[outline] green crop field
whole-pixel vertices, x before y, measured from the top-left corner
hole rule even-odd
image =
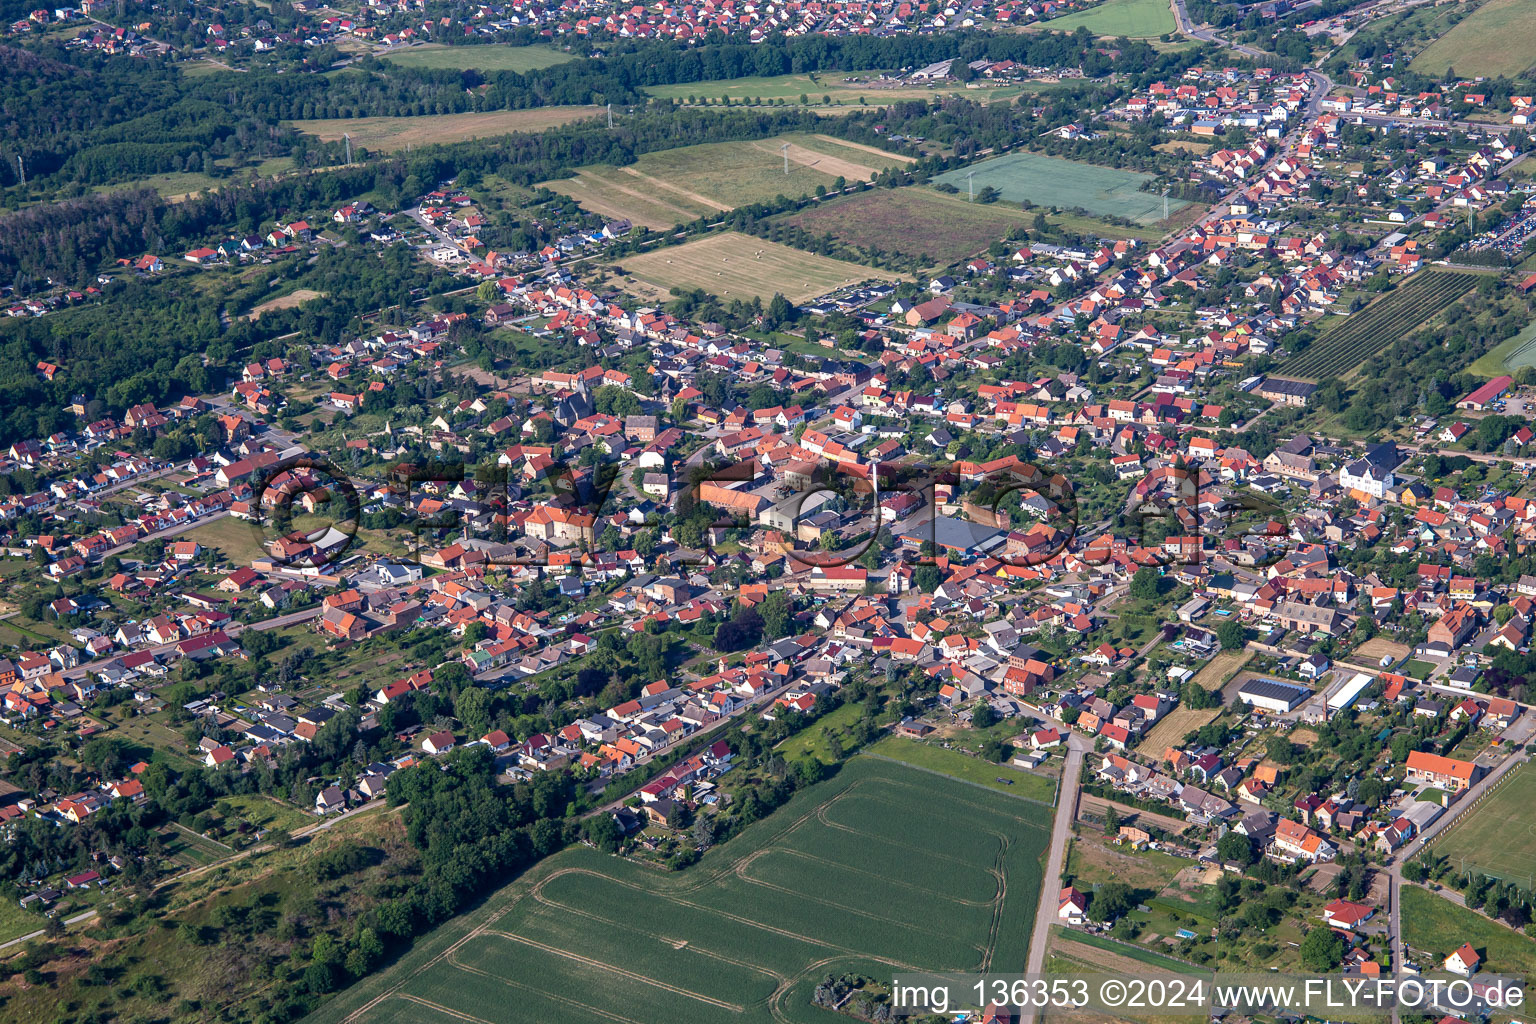
[[[887,979],[894,970],[1016,970],[1026,957],[1051,812],[1048,808],[874,758],[857,758],[833,779],[800,794],[683,873],[669,874],[583,848],[569,850],[548,860],[471,911],[428,936],[389,970],[366,979],[310,1017],[313,1024],[487,1019],[534,1024],[573,1019],[635,1024],[714,1024],[725,1019],[750,1024],[811,1024],[828,1016],[809,1002],[812,989],[829,973],[854,972]]]
[[[1169,4],[1160,0],[1104,0],[1086,9],[1070,13],[1043,23],[1043,27],[1056,31],[1072,32],[1082,26],[1097,35],[1110,37],[1151,38],[1174,32],[1176,27]]]
[[[1037,206],[1069,209],[1080,208],[1097,215],[1124,217],[1144,225],[1153,223],[1163,218],[1163,197],[1157,193],[1141,191],[1141,186],[1153,178],[1149,175],[1029,153],[1018,152],[978,162],[970,167],[950,171],[934,180],[952,185],[968,196],[971,183],[977,192],[989,186],[998,190],[1002,200],[1013,203],[1028,201]],[[1189,204],[1181,200],[1169,199],[1169,214]],[[975,172],[968,185],[967,172]]]
[[[1536,806],[1536,770],[1528,763],[1512,771],[1491,795],[1484,797],[1476,808],[1465,812],[1455,825],[1432,843],[1433,853],[1447,857],[1457,871],[1473,871],[1516,883],[1529,890],[1536,879],[1536,823],[1531,820],[1530,809]]]
[[[1536,5],[1530,0],[1488,0],[1418,54],[1410,64],[1411,71],[1438,76],[1453,68],[1458,79],[1476,76],[1516,76],[1536,64]]]
[[[1507,339],[1494,349],[1480,357],[1468,367],[1468,372],[1486,378],[1515,373],[1522,368],[1536,365],[1536,321],[1517,334]]]
[[[511,71],[522,73],[544,68],[575,59],[576,55],[539,45],[519,46],[490,45],[452,46],[425,45],[406,48],[386,55],[383,59],[394,65],[432,69],[472,69],[484,72]]]
[[[793,302],[802,302],[846,285],[869,280],[898,280],[900,275],[810,253],[737,232],[716,232],[678,246],[666,247],[623,259],[620,268],[630,276],[623,287],[640,297],[665,302],[672,288],[701,289],[728,299],[736,298],[770,300],[776,292]]]
[[[1401,889],[1403,940],[1410,950],[1438,958],[1432,963],[1420,958],[1421,967],[1435,967],[1463,943],[1470,943],[1484,958],[1483,971],[1528,976],[1536,973],[1536,941],[1500,923],[1494,922],[1417,885],[1404,885]]]
[[[1447,307],[1474,285],[1479,274],[1428,269],[1417,272],[1406,283],[1375,301],[1314,341],[1306,350],[1285,364],[1284,374],[1317,380],[1344,375]]]
[[[790,133],[766,139],[703,144],[644,154],[632,164],[622,167],[595,165],[579,168],[573,178],[543,183],[548,188],[575,198],[582,206],[603,216],[625,218],[659,230],[781,195],[793,197],[813,193],[818,185],[832,189],[839,177],[848,182],[867,180],[884,168],[912,163],[914,158],[816,133]],[[789,173],[785,173],[785,151],[787,144]]]

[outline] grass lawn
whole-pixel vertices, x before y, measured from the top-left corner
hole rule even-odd
[[[1536,824],[1531,817],[1531,808],[1536,806],[1536,769],[1527,764],[1513,770],[1476,808],[1468,812],[1448,831],[1433,842],[1434,853],[1448,857],[1457,870],[1474,869],[1486,875],[1511,880],[1528,889],[1536,875]]]
[[[246,822],[261,830],[279,828],[291,831],[314,823],[314,818],[292,805],[280,802],[271,797],[259,793],[228,796],[219,799],[215,806],[221,808],[229,806],[233,817]]]
[[[684,244],[624,258],[621,269],[632,277],[621,286],[645,300],[667,301],[671,287],[700,288],[725,298],[762,299],[765,304],[778,292],[796,304],[847,285],[870,280],[892,281],[902,279],[901,275],[810,253],[737,232],[715,232]]]
[[[1501,924],[1492,921],[1471,910],[1456,905],[1436,894],[1416,885],[1404,885],[1401,890],[1403,935],[1405,944],[1420,955],[1421,968],[1435,969],[1443,959],[1463,943],[1470,943],[1484,958],[1483,971],[1531,976],[1536,973],[1536,941]]]
[[[94,191],[101,193],[140,188],[151,188],[167,199],[174,201],[186,198],[190,195],[215,187],[218,183],[216,179],[200,172],[166,172],[131,181],[95,186]]]
[[[1453,67],[1458,78],[1516,76],[1536,63],[1536,21],[1530,0],[1488,0],[1415,57],[1410,66],[1412,71],[1440,77]]]
[[[248,565],[256,558],[264,557],[268,554],[260,540],[261,533],[257,525],[228,515],[220,519],[194,528],[176,539],[193,540],[202,546],[216,548],[226,561],[236,566]]]
[[[997,190],[1004,202],[1017,203],[1027,200],[1039,206],[1071,210],[1080,208],[1092,214],[1123,217],[1145,226],[1162,220],[1164,206],[1161,194],[1141,190],[1153,178],[1149,175],[1025,152],[1015,152],[947,172],[936,179],[968,193],[967,173],[975,172],[972,182],[977,191],[989,186]],[[1189,205],[1185,201],[1169,199],[1168,204],[1170,214]]]
[[[1415,659],[1407,662],[1401,667],[1402,673],[1416,680],[1423,680],[1433,671],[1435,666],[1431,663]]]
[[[809,727],[782,742],[777,750],[787,762],[811,756],[829,765],[835,761],[828,749],[828,734],[842,731],[859,721],[863,713],[863,706],[857,703],[847,703],[820,718]]]
[[[21,909],[15,900],[7,899],[0,902],[0,942],[8,941],[42,928],[46,920],[40,915]]]
[[[517,46],[494,45],[456,46],[440,46],[428,44],[400,50],[386,55],[382,59],[397,66],[433,69],[472,69],[484,72],[511,71],[522,73],[548,67],[576,59],[576,55],[539,45]]]
[[[202,763],[202,757],[189,754],[184,737],[179,732],[168,725],[164,712],[156,714],[144,714],[134,715],[114,726],[122,738],[149,748],[155,753],[148,760],[162,759],[182,770],[188,762]]]
[[[880,741],[869,748],[870,753],[1022,798],[1049,804],[1054,802],[1056,787],[1054,779],[1015,768],[1005,764],[997,764],[931,743],[893,736]],[[999,778],[1012,780],[1012,784],[998,782]]]
[[[202,835],[177,823],[172,822],[165,831],[168,836],[173,836],[186,846],[189,851],[193,851],[200,863],[210,863],[231,855],[234,851],[231,847]]]
[[[1169,4],[1160,0],[1104,0],[1098,4],[1042,23],[1042,27],[1052,31],[1073,32],[1084,26],[1096,35],[1109,37],[1150,38],[1174,32],[1176,27]]]
[[[689,1024],[807,1022],[824,1015],[809,1006],[810,991],[831,971],[887,978],[893,969],[977,971],[1025,960],[1039,886],[1040,858],[1049,835],[1050,810],[876,758],[858,757],[831,780],[801,792],[768,818],[755,823],[682,873],[667,874],[585,848],[572,848],[547,860],[467,913],[426,936],[390,967],[363,980],[310,1016],[311,1024],[335,1024],[362,1010],[369,1021],[484,1019],[487,1006],[517,1006],[510,1019],[533,1021],[577,1019]]]
[[[604,108],[595,106],[552,106],[521,110],[510,110],[413,117],[374,117],[302,120],[286,122],[289,126],[325,141],[340,141],[344,133],[350,135],[355,145],[381,152],[391,152],[417,146],[455,142],[516,132],[536,132],[603,113]]]
[[[1169,885],[1180,871],[1192,865],[1193,861],[1150,849],[1135,851],[1128,846],[1116,846],[1106,836],[1079,824],[1064,867],[1065,874],[1072,876],[1080,888],[1086,889],[1103,882],[1118,881],[1137,889],[1145,889],[1160,892]]]

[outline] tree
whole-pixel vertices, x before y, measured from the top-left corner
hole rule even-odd
[[[926,565],[918,568],[913,575],[913,584],[920,590],[926,593],[933,593],[943,582],[942,574],[936,566]]]
[[[1253,862],[1253,844],[1249,838],[1234,831],[1229,831],[1222,836],[1217,845],[1218,856],[1224,861],[1241,864],[1245,866]]]
[[[454,702],[454,711],[456,716],[471,736],[481,736],[490,730],[492,699],[489,691],[483,688],[470,686],[459,692]]]
[[[763,634],[770,639],[780,639],[789,635],[793,629],[793,605],[787,590],[774,590],[757,607],[763,623]]]
[[[1340,962],[1344,951],[1342,940],[1331,929],[1324,927],[1317,927],[1308,932],[1301,945],[1300,949],[1303,966],[1312,971],[1319,972],[1330,972],[1336,968]]]
[[[1104,831],[1107,836],[1117,836],[1121,824],[1121,820],[1118,811],[1112,805],[1106,809],[1104,821]]]
[[[1133,576],[1129,588],[1130,596],[1135,599],[1145,601],[1155,601],[1158,596],[1160,585],[1160,576],[1157,570],[1150,567],[1140,568]]]
[[[600,813],[588,819],[583,826],[583,836],[598,849],[611,853],[618,853],[623,838],[622,831],[612,813]]]
[[[1288,765],[1294,762],[1299,752],[1297,746],[1285,737],[1274,735],[1267,740],[1266,751],[1268,758],[1282,765]]]
[[[693,842],[701,853],[712,845],[714,840],[714,830],[711,818],[701,814],[695,819],[692,830]]]
[[[1240,650],[1246,643],[1246,629],[1241,623],[1235,620],[1230,619],[1221,623],[1216,630],[1216,635],[1222,649],[1227,651]]]
[[[1089,914],[1093,919],[1102,923],[1111,922],[1129,912],[1136,905],[1131,889],[1126,884],[1118,882],[1109,882],[1103,884],[1093,893],[1089,907]]]
[[[775,293],[763,315],[763,327],[768,330],[773,330],[793,318],[793,308],[785,297],[780,293]]]
[[[973,710],[971,723],[973,727],[980,729],[988,728],[997,721],[997,717],[989,703],[982,702]]]

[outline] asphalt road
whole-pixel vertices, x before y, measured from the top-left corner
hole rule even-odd
[[[1063,768],[1050,840],[1048,856],[1040,886],[1040,893],[1025,970],[1025,974],[1037,974],[1042,971],[1048,943],[1050,926],[1057,920],[1059,885],[1066,850],[1077,811],[1080,792],[1080,779],[1085,754],[1090,748],[1089,741],[1058,720],[1037,713],[1030,715],[1042,724],[1059,728],[1067,737],[1068,748]],[[1022,1020],[1033,1022],[1037,1016],[1028,1013]]]
[[[252,625],[236,622],[230,624],[224,632],[232,639],[237,639],[245,629],[264,631],[281,628],[318,617],[324,608],[317,606],[265,620]],[[76,666],[61,673],[67,679],[79,679],[121,657],[123,652],[117,653]],[[142,649],[151,651],[158,655],[175,648],[175,642]]]

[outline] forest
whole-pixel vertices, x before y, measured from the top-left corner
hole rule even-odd
[[[1113,64],[1086,29],[1073,34],[1049,33],[776,38],[757,44],[734,43],[719,35],[687,50],[662,42],[617,43],[606,56],[575,60],[526,75],[403,67],[366,56],[344,74],[262,70],[186,77],[174,62],[145,59],[123,61],[43,43],[32,50],[0,44],[0,107],[16,125],[0,148],[0,187],[13,207],[32,197],[56,197],[61,186],[84,187],[139,179],[154,173],[194,170],[220,177],[269,157],[292,155],[300,167],[341,163],[339,146],[300,135],[280,122],[296,119],[426,115],[571,104],[642,103],[646,86],[828,70],[868,70],[919,66],[948,58],[1010,60],[1038,67],[1082,67],[1090,79],[1134,68],[1131,77],[1176,73],[1205,54],[1204,48],[1162,55],[1144,42],[1123,42]]]
[[[433,291],[452,287],[452,279],[433,274],[405,246],[371,254],[358,247],[324,251],[313,267],[304,267],[296,280],[331,295],[323,310],[280,309],[255,320],[233,319],[228,326],[221,325],[220,308],[238,308],[266,293],[265,280],[219,295],[197,287],[189,277],[148,280],[126,279],[106,287],[102,302],[41,317],[0,319],[0,388],[8,395],[0,419],[0,445],[72,427],[73,417],[63,408],[75,394],[86,394],[92,410],[119,412],[138,402],[164,404],[188,393],[203,393],[221,385],[226,371],[255,345],[301,328],[309,339],[338,342],[357,314],[377,309],[382,302],[410,302],[413,287]],[[62,371],[53,381],[44,381],[33,370],[40,359],[60,364]]]

